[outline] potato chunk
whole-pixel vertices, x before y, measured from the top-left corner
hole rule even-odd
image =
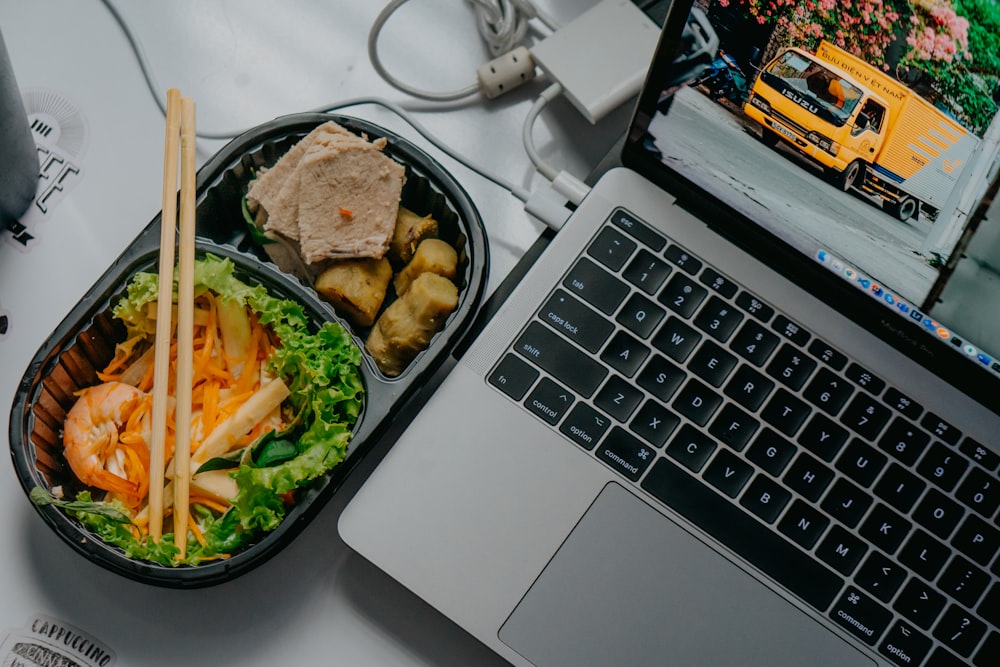
[[[409,263],[397,273],[394,279],[394,285],[397,295],[405,294],[413,280],[422,273],[433,273],[452,280],[457,272],[458,257],[454,248],[447,243],[438,239],[426,239],[420,243]]]
[[[398,266],[408,263],[422,240],[429,238],[437,238],[439,231],[439,226],[437,221],[429,215],[422,217],[400,205],[397,214],[396,223],[388,252],[391,261]]]
[[[356,326],[366,328],[372,326],[385,298],[389,283],[392,278],[392,269],[387,257],[377,259],[370,258],[341,260],[333,263],[321,272],[315,283],[315,288],[322,297],[332,304],[339,314]]]
[[[382,372],[391,377],[398,376],[421,350],[426,349],[435,333],[441,330],[450,314],[458,307],[458,291],[454,283],[448,279],[433,273],[422,273],[414,280],[405,294],[390,305],[377,320],[369,335],[365,346]]]

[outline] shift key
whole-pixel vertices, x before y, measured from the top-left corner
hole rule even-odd
[[[607,374],[606,368],[561,336],[537,321],[532,321],[514,344],[514,350],[580,395],[587,397],[591,396],[603,380]]]

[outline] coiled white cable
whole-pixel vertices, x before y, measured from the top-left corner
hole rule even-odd
[[[528,0],[467,0],[477,14],[477,26],[492,55],[496,57],[511,51],[523,42],[530,27],[530,21],[535,18],[551,31],[557,30],[557,24],[552,18],[537,8]],[[407,0],[391,0],[375,19],[370,29],[367,43],[369,59],[376,72],[389,84],[400,91],[417,98],[437,102],[446,102],[458,100],[477,94],[480,90],[479,84],[475,83],[458,90],[447,92],[431,92],[414,87],[393,76],[384,66],[378,53],[378,38],[387,21]]]

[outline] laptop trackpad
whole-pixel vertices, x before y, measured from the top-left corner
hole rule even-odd
[[[502,641],[537,666],[654,664],[687,666],[700,665],[749,667],[783,665],[844,667],[873,666],[874,662],[620,486],[608,484],[531,587],[498,634]]]

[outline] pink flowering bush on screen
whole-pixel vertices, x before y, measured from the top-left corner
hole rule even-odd
[[[841,0],[718,0],[719,6],[728,7],[734,4],[744,7],[749,18],[761,24],[774,24],[785,31],[783,42],[813,50],[823,38],[888,71],[887,53],[891,45],[903,35],[910,51],[904,57],[911,61],[942,60],[948,62],[965,54],[967,47],[968,20],[957,15],[950,0]]]

